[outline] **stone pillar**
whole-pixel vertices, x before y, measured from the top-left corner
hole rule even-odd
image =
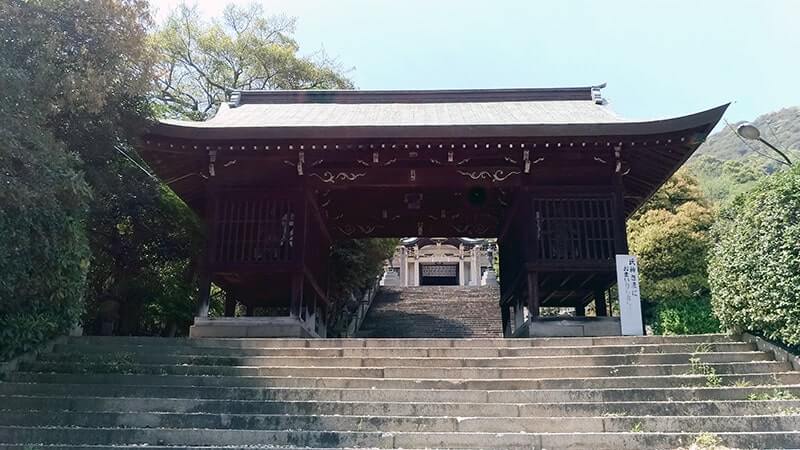
[[[419,275],[420,269],[419,262],[418,258],[415,257],[413,261],[412,277],[412,286],[419,286],[420,284],[420,273]]]
[[[480,285],[480,265],[478,255],[479,251],[477,247],[473,247],[471,251],[471,275],[470,286],[476,286]]]
[[[458,268],[459,272],[458,277],[459,275],[459,284],[460,286],[464,286],[466,281],[465,272],[465,263],[462,255],[459,260],[459,264]]]
[[[399,273],[400,285],[404,287],[408,286],[408,271],[407,250],[405,246],[400,247],[399,264]]]

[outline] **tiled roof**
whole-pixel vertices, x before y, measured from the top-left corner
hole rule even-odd
[[[609,123],[622,121],[600,97],[598,87],[580,88],[465,90],[435,91],[249,91],[237,93],[230,105],[223,105],[216,116],[205,122],[165,121],[174,125],[209,128],[264,127],[328,127],[351,126],[446,126],[591,123]]]
[[[717,123],[726,105],[683,117],[646,121],[621,119],[609,107],[600,94],[601,86],[571,88],[396,91],[311,90],[301,91],[244,91],[235,93],[229,103],[221,106],[215,117],[203,122],[163,120],[150,130],[150,134],[185,139],[449,139],[506,137],[611,136],[661,134]]]

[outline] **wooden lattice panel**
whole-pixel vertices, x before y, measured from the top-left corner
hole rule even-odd
[[[614,217],[613,200],[610,196],[600,198],[550,198],[533,200],[533,213],[535,233],[538,243],[538,259],[547,260],[590,261],[609,260],[614,258]]]
[[[215,263],[264,264],[292,261],[295,251],[295,228],[296,216],[294,202],[288,198],[273,197],[235,198],[229,196],[220,198],[216,210],[216,219],[214,225],[216,244],[213,258]]]

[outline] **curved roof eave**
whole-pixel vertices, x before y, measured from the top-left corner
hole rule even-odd
[[[209,126],[202,122],[190,125],[160,122],[149,130],[149,134],[171,138],[195,140],[303,139],[417,139],[474,138],[557,137],[580,136],[627,136],[665,134],[703,127],[707,127],[708,133],[721,118],[730,103],[727,103],[701,112],[679,117],[647,121],[627,121],[600,123],[496,124],[474,125],[414,125],[392,126],[379,125],[373,126],[300,126],[260,127],[229,127]]]

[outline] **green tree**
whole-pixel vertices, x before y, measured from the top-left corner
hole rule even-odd
[[[124,146],[130,129],[142,123],[145,97],[136,95],[146,92],[150,77],[147,61],[149,57],[145,46],[147,21],[146,2],[133,0],[64,1],[46,0],[10,0],[0,3],[0,37],[3,43],[0,59],[3,99],[2,111],[3,135],[2,163],[7,183],[3,191],[3,248],[3,265],[3,332],[13,347],[10,351],[23,350],[74,325],[81,312],[85,278],[90,259],[85,245],[95,237],[86,233],[86,207],[89,200],[90,218],[102,190],[96,180],[116,177],[112,169],[117,147]],[[90,199],[86,179],[94,194]]]
[[[356,309],[364,291],[373,285],[378,277],[383,271],[385,261],[392,256],[399,242],[397,239],[389,239],[373,238],[371,239],[345,239],[334,242],[329,263],[331,270],[331,285],[329,291],[330,296],[334,301],[334,306],[329,313],[328,322],[330,335],[335,336],[345,330],[349,324],[353,313]]]
[[[628,222],[628,234],[631,253],[638,256],[641,275],[641,289],[645,319],[656,334],[685,334],[717,331],[719,326],[711,312],[706,257],[710,243],[709,231],[715,217],[714,212],[705,198],[696,179],[683,169],[672,177]]]
[[[88,217],[81,224],[91,249],[84,321],[90,333],[98,316],[116,316],[118,331],[127,334],[141,331],[145,305],[161,297],[165,286],[174,286],[176,280],[188,280],[187,272],[178,269],[189,265],[196,246],[198,228],[179,211],[181,204],[145,171],[132,148],[152,115],[149,98],[153,79],[152,66],[156,55],[149,46],[147,30],[151,27],[146,0],[100,0],[89,2],[74,0],[13,0],[2,3],[3,68],[13,68],[25,82],[25,98],[10,105],[26,104],[38,112],[41,126],[60,146],[62,152],[73,157],[80,170],[77,179],[86,181],[91,189]],[[190,310],[191,282],[183,282],[183,301]]]
[[[714,310],[724,326],[733,330],[752,331],[793,346],[800,346],[800,235],[800,164],[788,170],[771,176],[759,182],[754,189],[737,197],[721,211],[719,219],[713,229],[714,246],[710,254],[709,271]]]
[[[724,204],[739,194],[748,191],[761,179],[769,174],[762,161],[751,158],[738,160],[721,160],[707,155],[703,155],[690,162],[690,170],[698,179],[705,195],[712,201],[719,204]]]
[[[159,52],[156,77],[159,112],[164,116],[203,120],[213,115],[221,102],[229,101],[232,93],[237,90],[308,89],[351,89],[353,84],[344,74],[339,64],[320,50],[307,57],[299,54],[299,46],[292,37],[295,30],[295,19],[279,16],[267,16],[259,3],[244,7],[230,4],[226,7],[221,18],[207,20],[199,14],[196,8],[183,3],[175,10],[153,36],[155,45]]]
[[[89,258],[89,251],[84,224],[87,210],[88,188],[79,171],[79,162],[75,156],[66,152],[63,147],[42,124],[45,116],[25,98],[27,77],[24,71],[13,69],[9,62],[16,48],[12,45],[0,52],[0,124],[0,212],[0,330],[0,361],[33,348],[45,340],[66,332],[77,323],[83,308],[82,298]],[[7,42],[8,36],[0,30],[0,38]],[[0,5],[0,14],[6,11]]]

